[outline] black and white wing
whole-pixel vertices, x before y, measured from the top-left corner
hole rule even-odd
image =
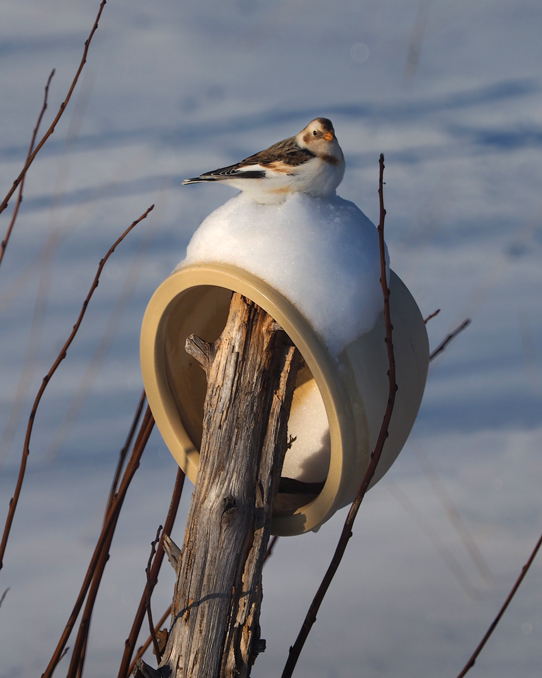
[[[267,149],[249,157],[236,164],[205,173],[197,177],[189,179],[183,181],[183,185],[202,182],[225,181],[233,179],[262,179],[279,174],[295,174],[297,168],[315,157],[312,152],[299,146],[294,136],[275,144]]]

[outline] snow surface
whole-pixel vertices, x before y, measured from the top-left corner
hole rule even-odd
[[[177,267],[215,262],[235,265],[263,279],[292,302],[321,336],[333,355],[338,355],[344,347],[360,335],[371,330],[383,305],[380,277],[380,259],[377,229],[355,204],[339,197],[321,198],[295,193],[278,205],[263,205],[240,193],[208,216],[194,234],[188,246],[186,258]]]

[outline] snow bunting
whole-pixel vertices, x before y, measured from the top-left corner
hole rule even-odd
[[[343,153],[336,138],[334,129],[330,120],[325,118],[316,118],[295,136],[283,140],[258,153],[247,158],[236,164],[205,173],[197,177],[185,180],[182,184],[189,184],[203,182],[221,182],[243,191],[258,203],[275,203],[283,201],[288,194],[298,192],[325,197],[332,196],[344,176],[345,166]]]

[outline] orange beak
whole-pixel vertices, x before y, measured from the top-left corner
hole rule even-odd
[[[325,140],[330,141],[334,138],[334,136],[333,132],[329,132],[325,134],[324,137]]]

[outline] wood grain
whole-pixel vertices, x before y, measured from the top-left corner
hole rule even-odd
[[[212,346],[193,336],[187,339],[187,350],[205,368],[208,383],[203,422],[204,429],[197,480],[187,524],[183,548],[177,563],[177,576],[172,609],[172,627],[157,675],[190,678],[246,677],[259,651],[263,651],[265,643],[260,637],[259,619],[262,596],[261,572],[270,534],[272,505],[279,486],[280,474],[287,446],[287,425],[297,372],[302,359],[289,338],[268,314],[250,300],[235,293],[232,300],[227,324],[220,338]],[[143,676],[146,667],[142,665],[138,668]]]

